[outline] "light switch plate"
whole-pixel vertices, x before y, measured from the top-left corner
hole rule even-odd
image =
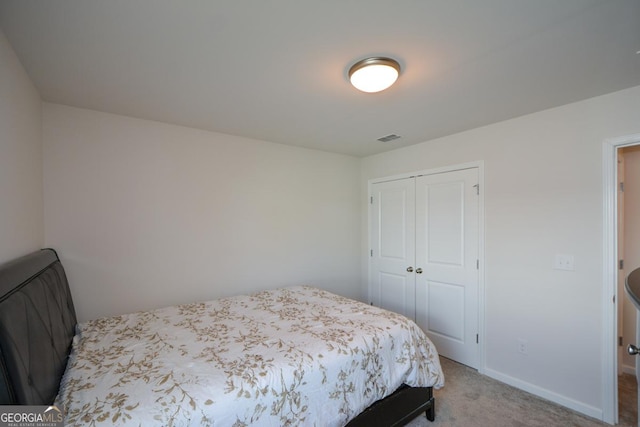
[[[574,256],[567,254],[556,254],[555,256],[554,269],[560,270],[573,271],[575,270],[574,265]]]

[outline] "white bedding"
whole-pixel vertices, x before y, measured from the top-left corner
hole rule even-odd
[[[403,383],[412,386],[440,388],[445,381],[435,348],[417,325],[402,316],[311,287],[293,287],[199,303],[178,306],[91,321],[79,325],[68,364],[56,403],[65,407],[67,412],[66,425],[197,426],[283,426],[287,425],[342,426],[374,402],[390,394]]]

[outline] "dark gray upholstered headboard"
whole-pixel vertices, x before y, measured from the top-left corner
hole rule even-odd
[[[65,272],[55,251],[51,249],[45,249],[15,260],[0,267],[0,404],[44,405],[53,403],[65,368],[75,330],[76,316]]]

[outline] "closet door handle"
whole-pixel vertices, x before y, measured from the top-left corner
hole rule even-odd
[[[414,271],[413,269],[414,268],[410,266],[408,267],[407,267],[406,271],[410,273]]]
[[[417,268],[416,271],[417,274],[422,274],[423,270],[421,268]]]

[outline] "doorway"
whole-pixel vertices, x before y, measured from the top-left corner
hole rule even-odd
[[[617,191],[618,199],[617,207],[618,211],[618,246],[619,270],[618,293],[620,300],[618,306],[618,397],[619,423],[623,425],[638,425],[637,403],[636,356],[629,355],[626,348],[631,344],[637,345],[636,316],[637,311],[635,307],[626,295],[624,290],[625,278],[634,270],[640,266],[640,242],[634,237],[640,235],[640,185],[640,145],[633,145],[618,148],[618,187]]]
[[[640,133],[604,141],[603,146],[603,269],[604,286],[603,291],[604,332],[603,337],[603,421],[613,424],[618,423],[619,419],[618,405],[619,401],[618,382],[618,374],[625,366],[619,367],[623,360],[620,354],[619,336],[623,329],[618,327],[619,308],[624,306],[625,295],[619,288],[620,264],[620,256],[618,230],[619,232],[619,206],[618,153],[619,149],[640,145]]]

